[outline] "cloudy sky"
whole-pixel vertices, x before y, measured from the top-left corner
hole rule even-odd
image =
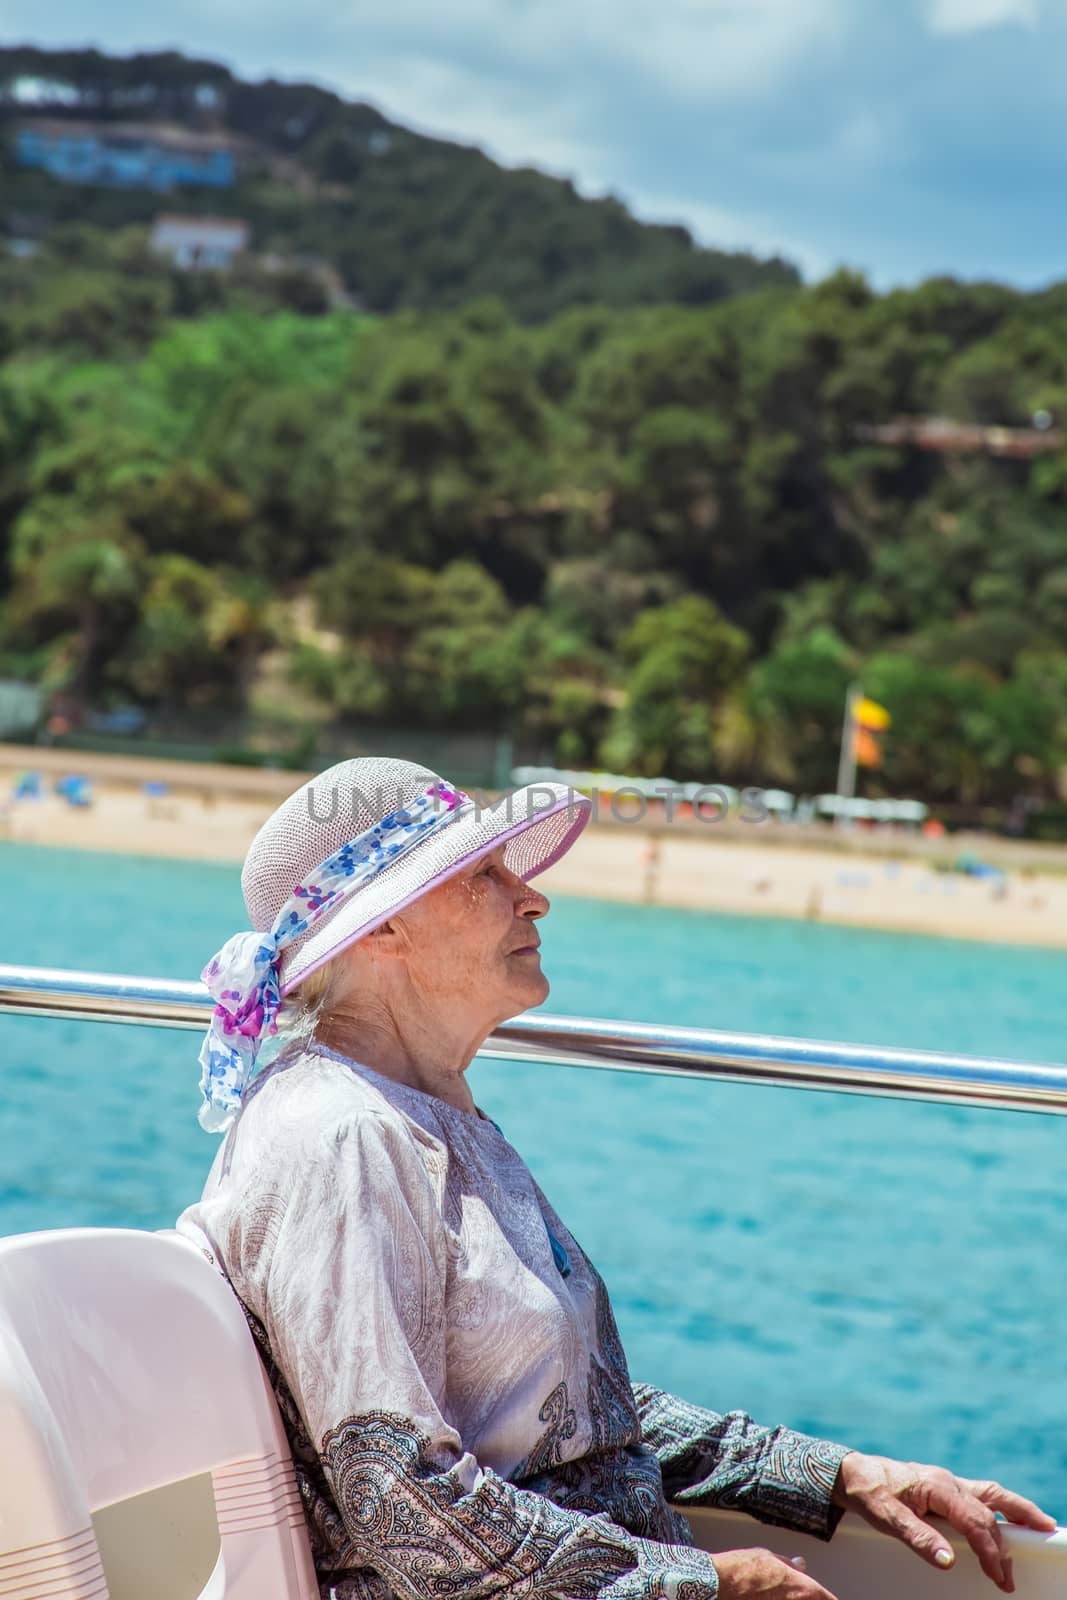
[[[784,252],[813,276],[844,262],[864,269],[880,287],[941,271],[1033,285],[1067,275],[1067,0],[386,0],[174,0],[160,11],[137,0],[0,0],[0,37],[5,43],[90,44],[117,51],[175,46],[223,61],[243,75],[306,78],[375,104],[400,122],[478,145],[506,164],[531,163],[573,178],[585,193],[613,191],[645,218],[683,221],[707,244]]]

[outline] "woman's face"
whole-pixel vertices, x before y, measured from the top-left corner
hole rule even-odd
[[[412,984],[427,998],[450,1008],[467,1007],[474,1022],[490,1027],[544,1001],[550,989],[540,964],[540,937],[534,922],[550,909],[547,898],[505,867],[503,845],[419,899],[399,918],[410,937],[407,959]]]

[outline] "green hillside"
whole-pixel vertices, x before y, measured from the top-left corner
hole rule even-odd
[[[845,689],[856,680],[893,714],[883,767],[862,774],[867,793],[909,794],[993,823],[1044,806],[1041,828],[1062,827],[1067,724],[1067,292],[940,280],[881,296],[849,272],[804,288],[784,268],[748,266],[772,284],[717,304],[638,304],[667,282],[656,261],[699,275],[718,259],[535,174],[504,173],[476,153],[409,135],[316,89],[238,85],[223,69],[174,57],[143,63],[8,52],[5,71],[79,77],[98,115],[218,122],[291,165],[246,172],[240,193],[275,218],[282,269],[251,255],[232,272],[183,272],[149,253],[143,224],[161,198],[4,173],[7,215],[41,226],[36,255],[0,255],[0,676],[40,683],[73,713],[131,706],[195,742],[268,727],[297,754],[338,749],[338,731],[358,725],[383,743],[407,730],[504,736],[532,760],[818,792],[833,787]],[[374,313],[330,307],[319,278],[300,263],[327,243],[291,230],[327,226],[330,214],[366,228],[345,275]],[[936,415],[1017,429],[1018,456],[975,445],[925,450],[892,418]],[[297,158],[335,184],[359,129],[387,136],[332,211],[298,182]],[[427,224],[431,172],[469,197],[443,273],[443,233]],[[509,249],[480,249],[495,205]],[[1060,427],[1030,430],[1036,411]]]
[[[750,289],[793,286],[798,274],[785,262],[697,248],[685,228],[638,223],[617,199],[583,199],[571,184],[530,169],[506,170],[475,149],[411,132],[366,106],[308,84],[244,83],[219,64],[170,53],[111,58],[92,51],[51,51],[23,48],[0,50],[0,131],[8,134],[6,164],[0,174],[0,225],[15,233],[46,231],[57,223],[75,221],[110,228],[147,223],[159,210],[236,215],[252,224],[255,251],[319,256],[339,270],[348,290],[369,311],[455,306],[482,295],[496,296],[521,320],[538,320],[573,305],[708,304]],[[240,178],[234,190],[180,189],[166,195],[61,183],[13,165],[9,133],[43,109],[15,103],[10,89],[20,79],[41,79],[73,86],[81,100],[46,113],[101,122],[151,122],[229,135],[241,142]]]
[[[452,312],[309,316],[239,304],[177,318],[129,257],[107,265],[108,237],[80,231],[81,265],[64,252],[9,267],[0,364],[0,674],[37,680],[78,706],[140,705],[154,718],[210,728],[251,713],[287,726],[298,743],[342,725],[507,733],[521,749],[568,764],[819,790],[833,786],[844,689],[855,678],[894,715],[883,770],[866,775],[866,788],[972,808],[1054,800],[1067,756],[1067,466],[1062,449],[1025,461],[871,444],[863,426],[905,410],[1022,424],[1037,406],[1067,416],[1063,296],[941,281],[881,297],[852,275],[708,308],[573,309],[537,328],[519,324],[493,301]]]

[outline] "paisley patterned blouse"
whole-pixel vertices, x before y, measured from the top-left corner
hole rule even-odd
[[[605,1286],[516,1153],[491,1120],[389,1080],[316,1042],[288,1048],[259,1075],[216,1158],[200,1201],[183,1212],[177,1227],[208,1251],[240,1297],[270,1375],[293,1450],[323,1595],[331,1600],[490,1600],[521,1593],[525,1600],[712,1600],[719,1586],[712,1556],[693,1549],[687,1520],[667,1502],[738,1507],[763,1520],[829,1537],[841,1514],[829,1502],[844,1448],[791,1431],[757,1426],[740,1411],[721,1416],[631,1382]]]

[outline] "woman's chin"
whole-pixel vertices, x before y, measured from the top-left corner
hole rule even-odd
[[[541,1004],[548,996],[550,989],[549,981],[541,969],[536,953],[531,957],[524,956],[511,961],[512,970],[509,988],[513,995],[520,997],[517,1008],[525,1010]],[[522,967],[526,970],[515,970]]]

